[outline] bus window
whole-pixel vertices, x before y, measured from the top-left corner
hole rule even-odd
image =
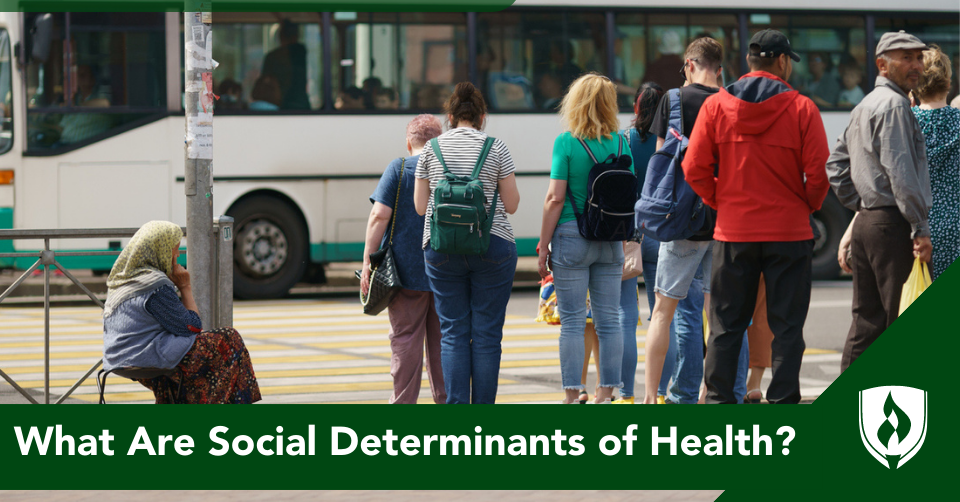
[[[215,105],[218,112],[228,110],[272,111],[285,110],[314,110],[322,107],[320,13],[221,13],[214,13],[213,33],[214,39],[213,57],[220,65],[213,71],[215,91],[221,98]]]
[[[834,15],[828,16],[798,16],[751,14],[748,18],[749,36],[764,29],[773,28],[786,34],[794,51],[800,55],[801,61],[794,64],[790,84],[802,94],[810,98],[822,109],[849,109],[858,104],[868,90],[867,73],[866,41],[863,17]]]
[[[724,82],[728,83],[740,77],[739,33],[736,16],[727,14],[655,14],[651,15],[621,13],[616,16],[616,34],[619,39],[615,45],[616,63],[623,65],[624,88],[620,93],[620,105],[624,111],[632,111],[632,100],[637,87],[644,82],[655,82],[666,90],[683,85],[684,79],[679,72],[683,64],[683,55],[688,44],[700,36],[708,36],[717,40],[724,47],[723,76]]]
[[[516,12],[482,13],[477,16],[478,45],[477,50],[477,81],[491,108],[495,110],[532,110],[555,111],[566,89],[582,73],[590,71],[606,73],[606,33],[603,14],[598,12],[578,12],[574,13]]]
[[[467,79],[466,16],[462,13],[364,13],[334,12],[332,42],[333,66],[332,71],[334,108],[341,111],[360,110],[438,110],[450,94],[456,83]]]
[[[0,125],[0,154],[5,153],[11,149],[13,142],[13,128],[12,75],[11,52],[9,34],[5,29],[0,29]]]
[[[114,129],[165,112],[165,50],[163,13],[57,13],[53,14],[27,14],[27,26],[35,25],[40,18],[50,25],[44,28],[46,52],[33,51],[27,67],[28,151],[45,151],[80,144],[105,137]]]
[[[916,36],[927,44],[937,44],[943,52],[949,56],[952,64],[953,77],[951,81],[951,88],[947,97],[947,102],[950,103],[960,90],[958,87],[960,70],[960,31],[958,27],[956,12],[952,14],[935,18],[889,18],[877,17],[876,22],[874,47],[879,38],[886,32],[903,30]]]

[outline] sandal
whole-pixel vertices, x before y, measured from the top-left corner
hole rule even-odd
[[[763,397],[761,389],[753,389],[748,391],[745,395],[743,400],[743,404],[761,404]],[[759,394],[759,397],[753,398],[749,397],[755,393]]]
[[[586,404],[589,399],[589,396],[585,390],[584,390],[579,393],[578,400],[580,404]]]

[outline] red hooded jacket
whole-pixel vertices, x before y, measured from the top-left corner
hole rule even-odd
[[[699,113],[682,166],[686,181],[705,202],[718,211],[714,239],[727,242],[783,242],[813,239],[809,215],[820,208],[829,188],[825,165],[830,152],[819,110],[809,98],[802,96],[781,79],[767,72],[756,70],[706,100]]]

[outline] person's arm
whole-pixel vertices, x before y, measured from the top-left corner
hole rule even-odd
[[[145,308],[161,325],[167,331],[177,336],[190,336],[202,331],[202,323],[198,313],[186,306],[186,301],[179,299],[171,286],[167,285],[161,287],[148,298],[145,304]],[[181,293],[186,298],[186,290],[181,289]],[[190,297],[192,302],[192,293]]]
[[[715,136],[714,111],[716,100],[708,99],[704,104],[698,116],[698,124],[690,137],[682,165],[686,181],[708,206],[717,209],[716,193],[717,187],[717,180],[715,176],[715,167],[719,160],[719,151]]]
[[[173,269],[170,278],[176,287],[180,290],[182,303],[186,309],[195,313],[199,316],[199,310],[195,301],[192,291],[190,276],[188,271],[178,263],[174,262]]]
[[[920,158],[926,151],[918,151],[915,141],[916,120],[911,110],[904,107],[896,107],[883,114],[880,130],[881,135],[879,153],[881,167],[887,174],[895,200],[900,211],[911,227],[911,237],[914,241],[914,254],[924,261],[930,261],[932,248],[928,220],[929,207],[927,203],[929,192],[929,178],[921,179],[920,172]],[[920,148],[925,148],[921,143]]]
[[[858,211],[861,200],[852,179],[851,172],[851,160],[847,143],[847,134],[856,134],[855,130],[848,126],[844,133],[838,138],[836,146],[828,158],[826,164],[828,179],[838,199],[844,206],[853,211]]]
[[[363,263],[361,273],[361,291],[365,296],[369,289],[371,270],[370,255],[378,250],[390,223],[393,211],[393,208],[385,205],[379,202],[375,202],[369,216],[365,239],[365,243],[363,255]]]
[[[509,214],[515,214],[518,208],[520,200],[520,196],[517,185],[515,174],[512,173],[505,178],[499,180],[498,183],[499,195],[500,199],[503,203],[505,211]]]
[[[430,184],[427,158],[433,157],[432,142],[428,141],[425,145],[419,157],[415,172],[414,199],[415,210],[421,216],[425,215],[427,210],[430,194]]]
[[[516,184],[515,167],[510,152],[502,141],[496,140],[492,148],[493,152],[498,160],[499,167],[498,182],[499,197],[503,204],[505,211],[509,214],[515,214],[518,208],[520,201],[520,195]]]
[[[545,278],[549,273],[547,268],[550,256],[550,243],[563,209],[567,187],[567,180],[551,179],[548,188],[543,209],[540,237],[538,267],[541,278]]]
[[[550,244],[563,210],[564,204],[566,198],[570,167],[570,156],[565,132],[557,137],[555,141],[552,154],[551,177],[544,203],[540,235],[538,267],[541,278],[549,276],[548,268],[550,257]],[[571,199],[571,204],[576,203]]]
[[[425,216],[430,195],[430,181],[427,179],[423,179],[417,178],[415,182],[414,193],[414,200],[416,212],[421,216]]]
[[[838,252],[838,262],[842,270],[848,273],[852,273],[852,264],[847,261],[847,257],[852,243],[852,231],[856,218],[859,213],[855,213],[853,218],[847,228],[840,241]]]
[[[825,167],[826,162],[830,154],[822,119],[818,109],[812,105],[807,105],[803,111],[804,128],[801,134],[801,160],[803,171],[805,175],[805,185],[806,199],[811,212],[819,210],[830,188]]]

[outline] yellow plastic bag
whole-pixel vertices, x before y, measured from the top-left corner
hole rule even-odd
[[[915,260],[912,270],[907,280],[903,285],[898,316],[902,314],[923,292],[928,287],[933,283],[926,263],[921,261],[918,256]]]

